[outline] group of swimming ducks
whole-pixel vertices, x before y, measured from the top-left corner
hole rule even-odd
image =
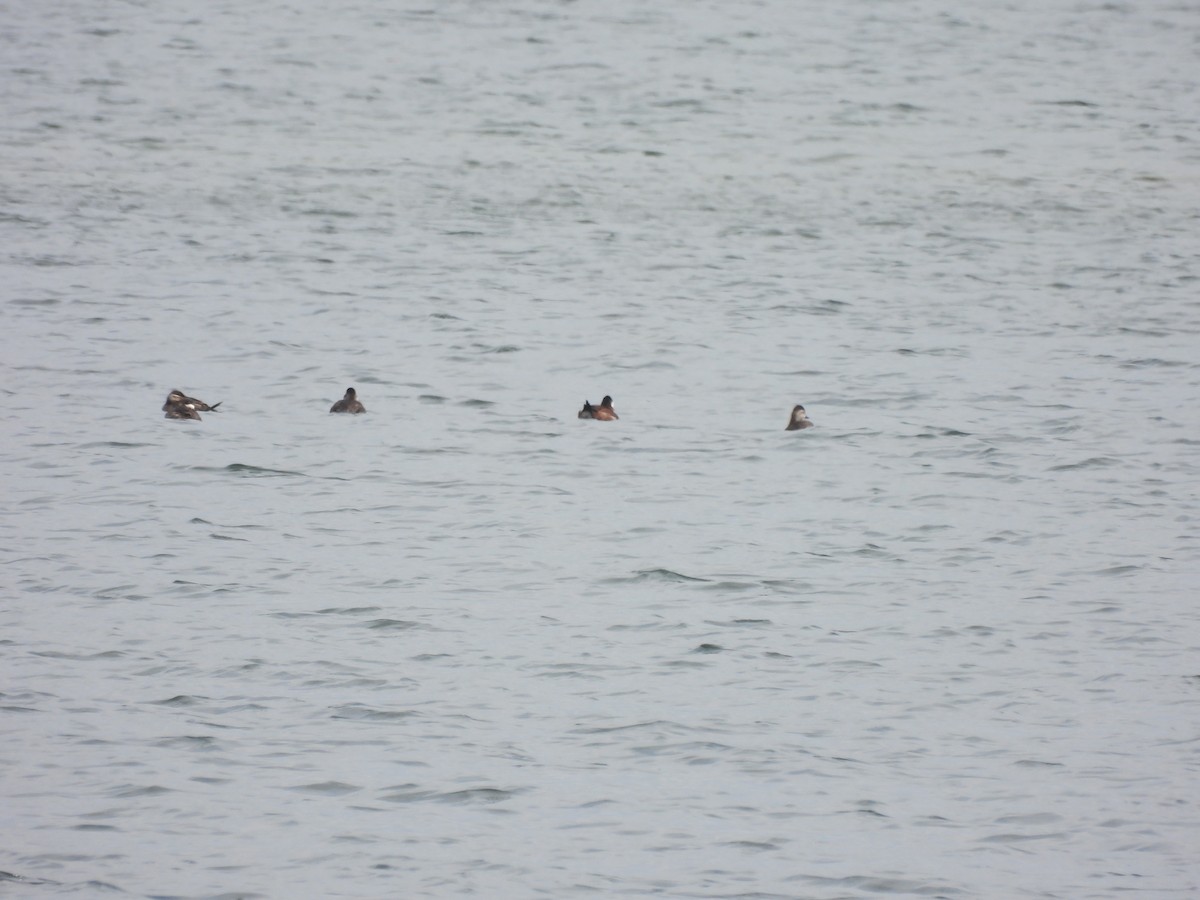
[[[165,412],[165,418],[201,420],[200,411],[216,411],[223,401],[210,405],[198,399],[188,396],[177,390],[171,390],[162,408]],[[586,401],[576,416],[580,419],[590,419],[608,421],[620,419],[613,406],[613,397],[606,395],[598,406]],[[351,387],[346,390],[344,397],[331,406],[330,413],[363,413],[367,411],[358,399],[355,388]],[[802,405],[796,404],[793,409],[785,430],[789,431],[805,429],[814,426]]]
[[[201,420],[200,411],[216,411],[223,401],[210,405],[196,398],[188,396],[178,390],[171,390],[162,408],[165,413],[165,418]],[[347,389],[345,395],[331,407],[330,413],[363,413],[367,410],[357,398],[356,390],[352,387]]]

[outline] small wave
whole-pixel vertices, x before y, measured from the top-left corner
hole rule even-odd
[[[761,842],[746,840],[736,840],[734,841],[724,842],[723,846],[748,850],[775,851],[782,850],[782,845],[769,842]]]
[[[1193,363],[1180,360],[1166,360],[1158,358],[1145,358],[1124,361],[1119,364],[1121,368],[1130,369],[1135,369],[1157,367],[1175,368],[1176,367],[1194,367]]]
[[[884,559],[896,558],[892,554],[880,546],[869,543],[856,550],[852,551],[851,555],[871,558]]]
[[[657,360],[648,362],[636,364],[628,364],[614,363],[611,368],[623,370],[645,370],[649,369],[674,370],[678,367],[671,363],[660,360]]]
[[[675,583],[700,582],[708,583],[710,579],[690,576],[664,568],[656,568],[645,570],[639,570],[632,577],[607,579],[606,583],[614,584],[619,583],[662,582]]]
[[[752,583],[731,581],[721,581],[707,584],[703,590],[718,592],[737,592],[757,589],[760,586],[756,583]]]
[[[1120,464],[1119,460],[1109,457],[1102,457],[1089,458],[1079,462],[1058,465],[1051,467],[1047,470],[1052,472],[1094,468],[1105,468]]]
[[[920,439],[925,439],[939,437],[966,437],[971,436],[971,433],[962,431],[949,427],[937,427],[925,426],[925,430],[914,436]]]
[[[774,623],[769,619],[736,619],[728,621],[705,620],[705,624],[723,628],[744,627],[771,627]]]
[[[373,722],[393,722],[417,716],[415,712],[407,710],[384,710],[366,706],[362,704],[353,703],[335,707],[331,718]]]
[[[1140,571],[1142,567],[1135,565],[1119,565],[1097,570],[1094,574],[1111,576],[1116,575],[1125,575]]]
[[[328,615],[332,614],[341,615],[357,615],[376,612],[380,610],[380,607],[374,606],[364,606],[360,607],[339,607],[325,608],[317,610],[312,614],[321,615]]]
[[[90,654],[81,654],[56,651],[32,651],[31,655],[44,658],[80,661],[105,660],[123,658],[126,654],[121,651],[106,651]]]
[[[19,258],[18,262],[23,264],[41,268],[71,267],[85,264],[78,261],[49,255],[38,255]]]
[[[575,734],[590,735],[609,734],[649,729],[656,730],[672,730],[678,727],[676,723],[672,723],[665,720],[649,720],[643,722],[606,726],[594,726],[578,727],[570,731]]]
[[[176,695],[165,700],[151,701],[151,705],[157,705],[177,707],[188,707],[197,705],[202,702],[201,698],[189,695]]]
[[[182,735],[164,738],[155,742],[154,746],[161,748],[201,749],[205,750],[218,748],[219,743],[216,738],[206,735]]]
[[[917,880],[861,875],[852,875],[838,878],[807,875],[795,875],[783,879],[789,882],[802,882],[814,885],[842,888],[850,888],[866,894],[887,894],[920,895],[943,897],[961,893],[943,883],[931,883]]]
[[[436,802],[455,804],[489,805],[504,801],[516,795],[519,791],[494,788],[472,788],[455,791],[445,792],[426,790],[408,790],[413,785],[406,785],[401,789],[380,798],[385,801],[395,803]]]
[[[273,476],[294,476],[307,477],[305,473],[286,470],[280,470],[248,464],[232,463],[222,468],[206,467],[194,467],[203,471],[223,471],[239,475],[268,477]]]
[[[137,786],[135,785],[123,785],[115,787],[107,792],[109,796],[121,798],[127,798],[153,796],[175,792],[172,789],[158,785]]]
[[[54,884],[56,883],[38,878],[19,875],[5,871],[0,871],[0,884],[10,882],[29,885],[43,885]]]
[[[312,207],[312,208],[293,210],[302,216],[310,216],[340,218],[357,218],[358,214],[350,211],[323,207]]]
[[[293,786],[287,789],[292,791],[330,796],[341,796],[361,791],[362,787],[337,781],[328,781],[318,783],[298,785]]]
[[[365,627],[374,630],[407,630],[421,627],[419,623],[405,620],[401,620],[386,618],[381,618],[365,623]]]
[[[1060,831],[1041,834],[1025,834],[1003,833],[981,838],[980,841],[984,843],[994,843],[1011,844],[1026,843],[1034,841],[1053,840],[1061,840],[1068,836]]]

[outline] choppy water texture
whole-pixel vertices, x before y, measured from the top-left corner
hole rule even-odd
[[[562,2],[94,4],[8,4],[2,36],[3,511],[0,634],[0,892],[7,896],[260,897],[1099,898],[1200,893],[1197,451],[1200,14],[1192,3],[1014,3]],[[158,407],[172,387],[224,406],[197,422],[165,420]],[[612,394],[620,422],[578,421],[576,409]],[[330,417],[327,408],[353,384],[369,413]],[[818,427],[783,431],[797,401]]]

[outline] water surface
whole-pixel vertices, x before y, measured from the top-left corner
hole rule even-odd
[[[1196,894],[1198,464],[1196,10],[1177,4],[1014,3],[980,10],[913,4],[539,2],[323,6],[297,0],[276,4],[26,4],[8,10],[0,134],[4,403],[0,728],[5,795],[0,876],[11,896],[256,897],[1103,897]],[[224,405],[198,422],[165,421],[158,406],[172,387]],[[578,421],[576,409],[611,393],[620,422]],[[369,413],[351,418],[326,411],[353,384]],[[797,401],[818,427],[783,431]]]

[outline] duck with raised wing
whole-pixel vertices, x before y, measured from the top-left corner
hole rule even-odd
[[[577,415],[579,419],[593,419],[606,421],[620,419],[613,407],[613,402],[611,396],[606,395],[599,406],[594,406],[587,400]]]
[[[171,390],[162,408],[165,413],[165,418],[178,419],[189,419],[200,420],[199,411],[216,411],[223,401],[210,405],[196,398],[190,397],[177,390]]]

